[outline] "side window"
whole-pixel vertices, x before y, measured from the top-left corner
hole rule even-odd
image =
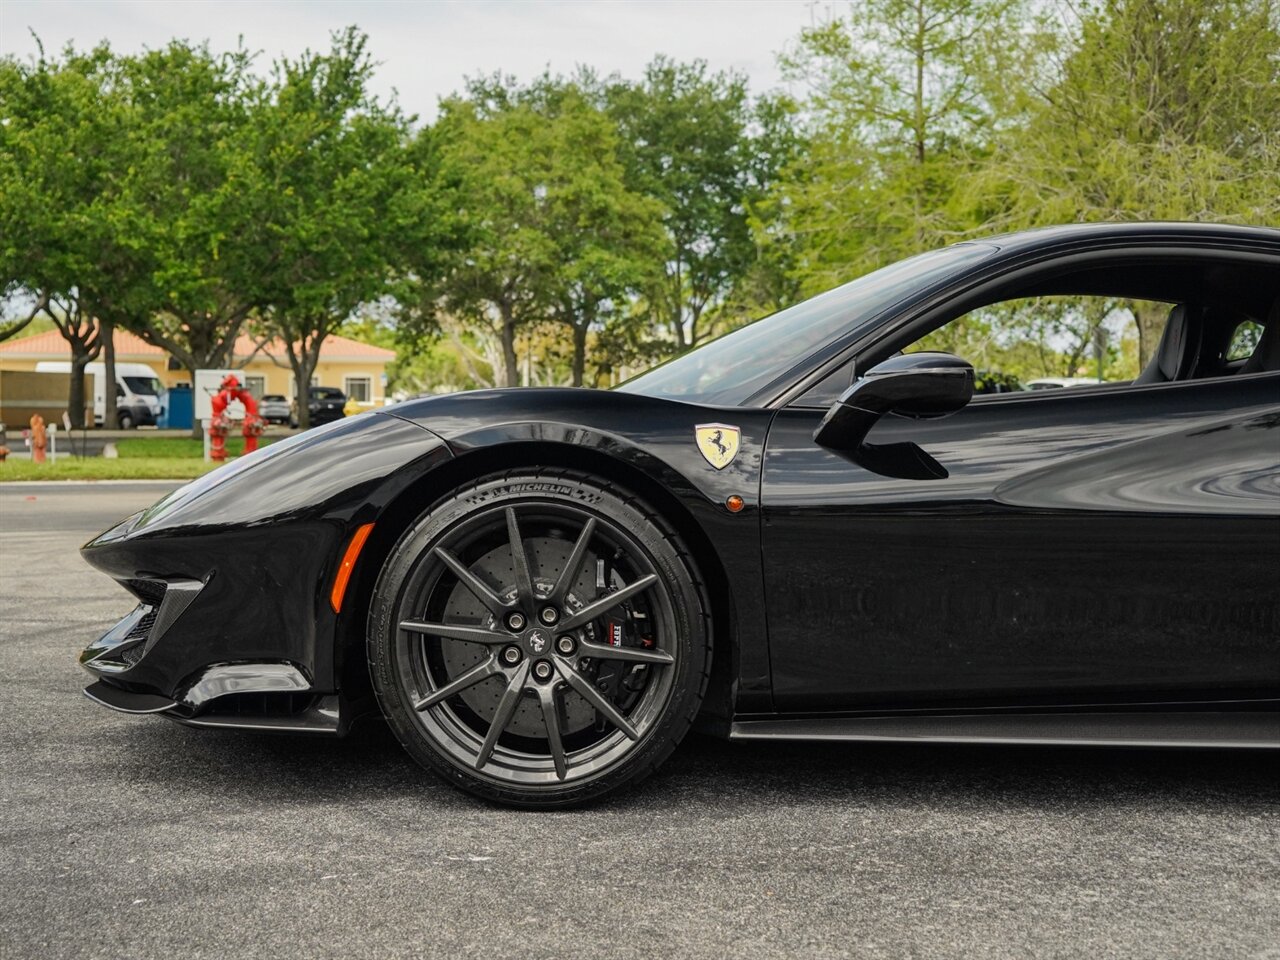
[[[1073,295],[1020,298],[979,308],[949,322],[904,348],[903,352],[938,351],[961,356],[975,368],[975,392],[980,395],[999,394],[1029,390],[1052,390],[1135,380],[1159,338],[1170,304],[1097,296]]]
[[[1251,357],[1258,345],[1262,335],[1263,326],[1251,320],[1245,320],[1237,326],[1231,336],[1223,358],[1227,362],[1245,360]]]

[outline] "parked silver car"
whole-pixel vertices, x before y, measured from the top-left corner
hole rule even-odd
[[[259,415],[269,423],[285,424],[289,422],[291,411],[289,401],[282,395],[264,395],[259,404]]]

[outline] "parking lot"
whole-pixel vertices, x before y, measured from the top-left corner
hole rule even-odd
[[[643,786],[618,800],[583,811],[539,815],[496,808],[453,791],[413,764],[379,724],[340,742],[187,729],[160,719],[114,714],[84,700],[77,651],[132,606],[124,591],[80,562],[75,548],[89,536],[164,493],[163,484],[3,484],[0,495],[0,957],[738,957],[1280,957],[1280,764],[1274,754],[893,745],[731,744],[694,736]]]

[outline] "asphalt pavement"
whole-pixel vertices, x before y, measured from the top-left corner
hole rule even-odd
[[[77,652],[132,606],[126,593],[78,559],[78,544],[166,491],[156,484],[0,484],[0,949],[0,957],[449,957],[678,958],[907,957],[1280,958],[1280,761],[1268,753],[886,745],[729,744],[693,735],[655,776],[617,800],[584,811],[542,814],[499,809],[456,792],[413,764],[379,723],[342,741],[186,729],[163,720],[115,714],[84,700]]]

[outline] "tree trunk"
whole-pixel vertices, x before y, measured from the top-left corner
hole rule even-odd
[[[923,166],[926,155],[926,117],[924,101],[925,89],[925,72],[927,52],[927,40],[924,3],[916,2],[916,29],[914,53],[915,68],[913,134],[916,159],[917,164]]]
[[[71,423],[73,428],[83,429],[86,425],[84,417],[86,402],[84,386],[84,376],[85,368],[92,358],[73,344],[72,348],[73,352],[68,404]]]
[[[310,428],[310,386],[311,372],[305,369],[305,364],[302,359],[294,356],[290,347],[290,362],[294,372],[297,419],[298,428],[305,431]]]
[[[100,341],[102,345],[102,356],[104,364],[104,415],[103,426],[107,429],[114,429],[119,425],[116,383],[116,362],[114,346],[114,322],[100,318]]]
[[[1154,354],[1168,318],[1168,306],[1163,304],[1147,302],[1130,302],[1129,307],[1134,316],[1138,334],[1138,350],[1139,372],[1145,369]]]
[[[677,353],[681,354],[685,352],[687,346],[684,325],[684,298],[682,260],[678,255],[675,263],[674,285],[675,291],[672,304],[671,324],[677,347]]]
[[[572,386],[577,387],[583,386],[584,378],[586,345],[589,325],[585,322],[572,324],[573,355],[572,360]]]
[[[516,338],[516,325],[510,305],[505,303],[500,305],[500,309],[502,320],[501,339],[505,372],[506,386],[511,387],[519,386],[519,365],[515,342]]]
[[[73,299],[60,306],[60,316],[49,313],[61,335],[69,344],[72,362],[72,376],[69,389],[68,413],[74,427],[85,427],[84,411],[85,399],[83,380],[85,366],[99,356],[101,349],[100,326],[94,318],[86,316],[79,302]],[[91,407],[90,417],[92,421],[95,403]]]
[[[320,350],[327,331],[319,326],[310,336],[310,343],[306,334],[301,338],[296,347],[285,340],[290,363],[295,375],[295,388],[297,396],[298,424],[300,430],[309,429],[311,425],[309,404],[311,379],[318,365]]]

